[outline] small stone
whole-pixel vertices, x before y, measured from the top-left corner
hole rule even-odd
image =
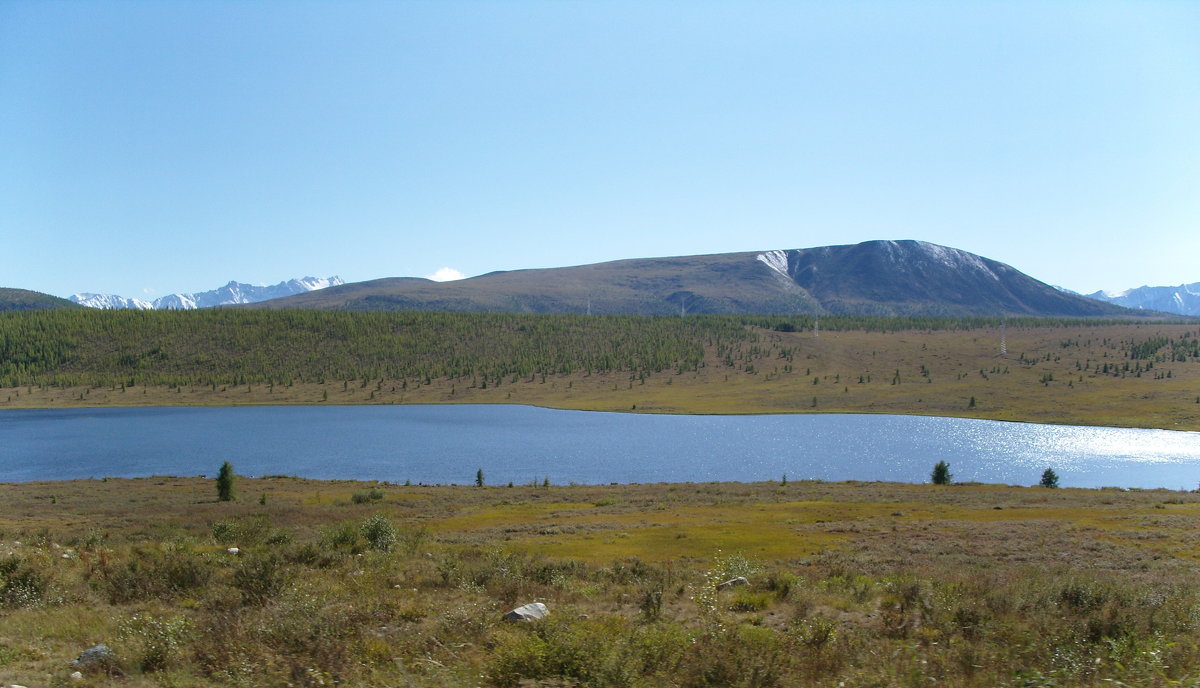
[[[746,577],[740,576],[721,583],[716,586],[716,590],[722,590],[733,587],[738,586],[748,585],[749,581]]]
[[[70,559],[71,557],[72,556],[68,553],[63,553],[61,556],[62,559]]]
[[[10,688],[25,688],[27,687],[17,684],[11,684],[7,687]]]
[[[504,615],[504,619],[508,621],[531,622],[545,618],[549,613],[547,606],[540,602],[533,602],[514,609]]]
[[[79,671],[74,671],[70,676],[71,680],[75,680],[79,681],[84,679],[83,674]]]
[[[240,549],[237,547],[229,547],[226,551],[230,554],[236,555],[240,553]]]

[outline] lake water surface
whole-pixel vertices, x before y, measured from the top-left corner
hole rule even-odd
[[[482,467],[489,484],[524,483],[549,477],[553,483],[752,481],[788,479],[926,481],[934,462],[947,460],[956,480],[1030,485],[1036,483],[1045,467],[1054,467],[1063,486],[1099,486],[1195,488],[1200,480],[1200,432],[1043,425],[918,416],[856,415],[678,416],[567,411],[508,405],[297,406],[217,408],[125,408],[0,411],[0,481],[213,474],[228,459],[242,475],[282,474],[309,477],[468,484]]]

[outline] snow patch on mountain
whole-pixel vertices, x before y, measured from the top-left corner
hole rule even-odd
[[[760,254],[755,258],[759,261],[762,262],[785,278],[791,278],[788,274],[788,265],[787,252],[782,250],[775,250]]]
[[[188,310],[226,305],[254,303],[344,284],[340,277],[317,278],[309,277],[288,280],[274,285],[265,286],[248,284],[231,281],[220,288],[198,293],[176,293],[167,295],[150,302],[138,299],[129,299],[115,295],[84,293],[72,295],[69,300],[88,307],[110,309],[129,309]]]
[[[990,276],[995,280],[999,281],[1000,277],[994,273],[980,257],[974,254],[956,249],[918,240],[917,245],[926,255],[948,267],[959,269],[967,268],[982,272]]]

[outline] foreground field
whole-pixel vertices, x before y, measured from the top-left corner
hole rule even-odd
[[[83,406],[299,404],[516,403],[575,409],[672,413],[903,413],[1053,423],[1200,430],[1200,329],[1195,324],[1016,321],[1001,329],[999,322],[928,320],[825,319],[816,332],[811,321],[701,317],[681,319],[408,314],[303,314],[321,319],[278,335],[270,327],[283,326],[288,313],[112,314],[91,312],[53,316],[78,319],[76,330],[51,336],[31,327],[24,336],[26,357],[36,359],[8,376],[31,381],[0,389],[0,409]],[[39,356],[30,342],[40,337],[59,343],[58,353]]]
[[[1200,685],[1199,495],[1183,492],[842,483],[435,487],[278,478],[238,479],[238,501],[218,503],[212,479],[172,478],[9,484],[0,487],[0,683],[28,685],[303,686],[1023,686]],[[501,621],[509,608],[537,600],[549,606],[551,616],[534,624]],[[94,644],[105,643],[113,653],[83,668],[69,663]],[[749,583],[718,591],[716,584],[739,576]]]

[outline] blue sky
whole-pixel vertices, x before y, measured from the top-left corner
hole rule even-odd
[[[854,2],[522,2],[42,1],[4,0],[0,10],[0,284],[62,295],[88,290],[141,297],[208,289],[230,280],[267,284],[305,275],[366,279],[568,265],[624,258],[809,247],[877,239],[924,239],[1001,260],[1041,280],[1083,291],[1200,280],[1200,2]]]

